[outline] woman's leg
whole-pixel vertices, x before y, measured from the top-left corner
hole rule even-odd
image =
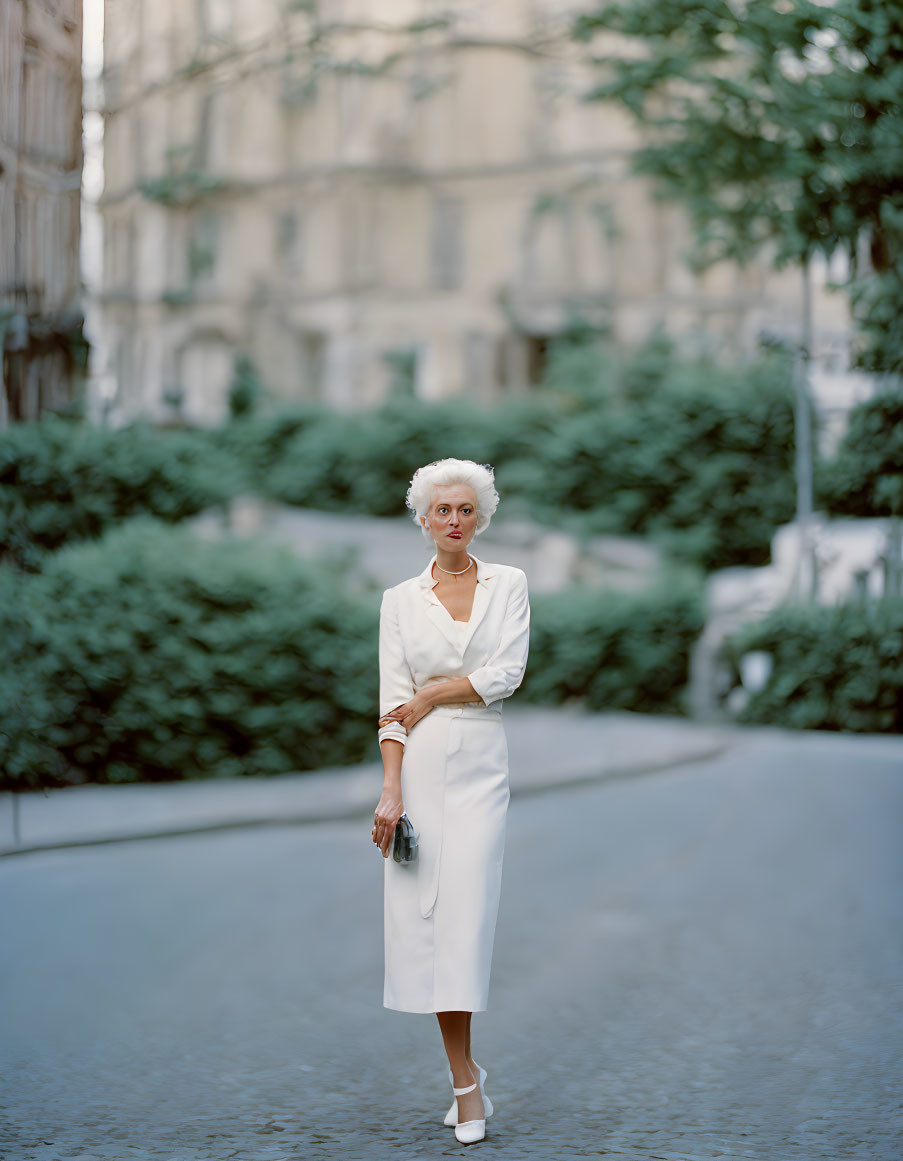
[[[479,1081],[479,1075],[476,1068],[471,1068],[469,1057],[469,1032],[471,1012],[437,1012],[438,1020],[453,1077],[454,1088],[465,1088]],[[466,1121],[483,1119],[485,1114],[479,1085],[472,1092],[457,1098],[459,1124]]]
[[[471,1029],[472,1013],[467,1011],[466,1016],[465,1047],[465,1054],[468,1066],[470,1069],[474,1079],[477,1080],[479,1075],[478,1068],[473,1059],[471,1044]]]

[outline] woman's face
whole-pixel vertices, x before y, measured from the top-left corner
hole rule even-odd
[[[422,522],[432,536],[438,548],[453,552],[467,547],[475,534],[477,522],[476,497],[473,488],[463,484],[436,485],[432,503],[426,518],[421,517]]]

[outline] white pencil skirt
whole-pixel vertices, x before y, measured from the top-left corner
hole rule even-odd
[[[391,856],[385,862],[384,905],[385,962],[384,1007],[407,1012],[482,1011],[487,1008],[491,963],[500,892],[509,789],[507,744],[500,710],[476,706],[436,706],[408,735],[402,767],[403,802],[419,843],[418,860],[406,866],[395,863]]]

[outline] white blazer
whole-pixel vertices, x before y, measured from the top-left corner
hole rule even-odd
[[[466,703],[471,711],[501,712],[501,700],[511,695],[523,681],[528,653],[530,612],[525,572],[513,566],[485,563],[471,554],[478,574],[471,616],[466,628],[459,631],[453,618],[432,590],[438,582],[431,577],[435,554],[421,574],[384,591],[381,608],[379,643],[380,683],[380,717],[411,699],[415,692],[438,681],[468,676],[482,703]],[[379,741],[390,738],[406,743],[406,731],[400,723],[392,723],[379,729]]]

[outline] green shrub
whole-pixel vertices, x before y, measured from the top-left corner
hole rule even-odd
[[[853,283],[851,297],[852,314],[857,330],[857,365],[877,374],[903,375],[903,271],[897,258],[884,270],[869,270]],[[885,202],[886,208],[897,220],[893,229],[899,239],[903,216],[899,210],[890,210],[890,202]]]
[[[394,400],[376,410],[352,414],[324,412],[285,442],[278,455],[258,477],[262,492],[284,502],[327,509],[341,509],[382,516],[404,514],[404,497],[414,470],[438,458],[455,457],[497,463],[511,455],[523,454],[540,422],[554,413],[552,404],[525,401],[493,411],[463,400],[452,403],[431,404]]]
[[[268,456],[255,455],[257,488],[270,497],[293,504],[387,515],[403,513],[403,496],[415,468],[446,455],[493,463],[506,511],[588,531],[653,535],[679,557],[709,569],[734,564],[761,564],[768,560],[774,529],[794,517],[793,406],[788,363],[777,353],[741,371],[727,372],[710,363],[679,363],[661,338],[630,360],[618,360],[597,343],[566,341],[552,348],[546,390],[486,409],[464,399],[437,405],[395,400],[375,411],[350,414],[325,412],[311,418]]]
[[[850,414],[847,430],[833,458],[818,474],[818,489],[821,501],[828,509],[838,514],[862,517],[878,517],[903,514],[903,389],[882,393],[856,406]]]
[[[577,330],[553,343],[550,348],[543,378],[543,386],[576,407],[596,407],[599,403],[640,401],[647,398],[673,377],[677,362],[673,343],[662,329],[656,328],[645,342],[628,354],[621,353],[600,335],[590,330]]]
[[[571,698],[581,698],[589,709],[621,709],[643,712],[682,713],[682,691],[688,679],[690,649],[704,626],[700,589],[683,579],[667,587],[657,587],[634,594],[580,589],[532,598],[530,658],[522,693],[526,700],[553,705]]]
[[[275,774],[374,758],[377,655],[377,602],[371,594],[346,595],[339,566],[304,564],[287,552],[240,541],[202,543],[183,531],[141,517],[95,541],[63,549],[47,559],[42,573],[31,576],[3,569],[0,620],[0,758],[5,784],[77,781],[113,782]]]
[[[43,555],[75,540],[96,537],[108,527],[135,514],[148,513],[166,521],[177,521],[228,497],[238,485],[238,465],[202,435],[187,431],[161,432],[142,424],[115,430],[49,416],[38,423],[15,424],[0,434],[0,556],[24,568],[38,568]]]
[[[758,623],[748,627],[730,641],[729,651],[736,664],[745,652],[758,649],[772,654],[773,671],[764,688],[753,695],[742,714],[742,720],[801,728],[863,732],[903,732],[903,600],[887,601],[831,607],[786,605]]]
[[[621,386],[564,418],[538,443],[524,462],[505,464],[499,482],[526,491],[538,514],[550,519],[563,510],[584,514],[584,526],[595,532],[622,532],[657,536],[668,550],[707,569],[735,564],[754,565],[768,561],[773,530],[794,515],[793,450],[793,408],[788,365],[777,355],[739,372],[727,373],[709,364],[676,364],[665,374],[659,362],[649,369],[647,395],[637,394],[636,369],[624,368]],[[663,376],[656,386],[652,370]]]
[[[462,398],[434,405],[397,397],[378,409],[342,414],[308,404],[261,415],[253,404],[259,389],[249,364],[237,365],[232,419],[217,431],[161,432],[138,426],[112,431],[56,420],[14,427],[0,437],[0,552],[24,567],[38,567],[42,553],[76,539],[96,536],[106,527],[141,512],[176,521],[245,488],[290,504],[384,516],[404,513],[404,493],[416,467],[450,455],[494,464],[506,512],[581,531],[641,534],[657,537],[671,553],[706,568],[766,562],[774,529],[794,516],[793,412],[788,365],[777,354],[741,371],[727,372],[710,363],[679,363],[662,335],[628,360],[584,336],[552,347],[545,389],[486,408]]]
[[[353,762],[376,756],[374,722],[376,697],[378,604],[375,592],[347,590],[348,562],[303,563],[287,552],[244,541],[199,542],[184,531],[140,517],[94,541],[59,550],[36,575],[0,568],[0,765],[3,787],[80,782],[151,781],[272,774]],[[523,693],[527,700],[553,704],[582,697],[589,707],[680,713],[680,691],[686,682],[689,649],[702,624],[698,591],[684,583],[631,596],[582,590],[534,598],[531,655]]]

